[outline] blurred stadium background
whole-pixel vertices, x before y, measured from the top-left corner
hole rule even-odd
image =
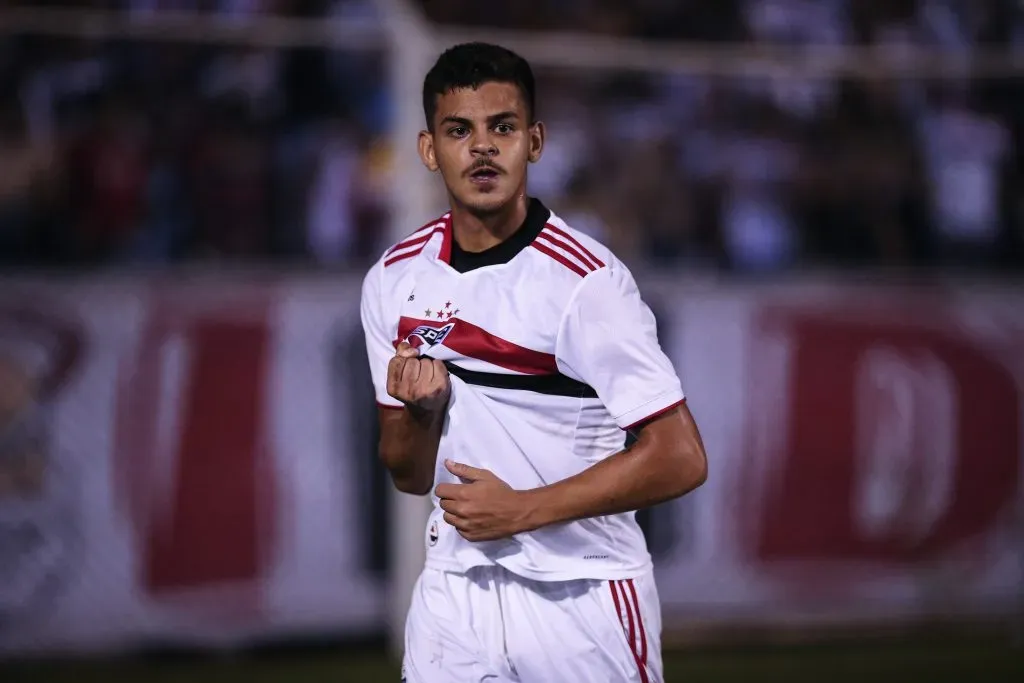
[[[424,501],[392,493],[374,457],[375,417],[358,318],[360,276],[386,245],[442,211],[445,197],[415,156],[422,75],[445,45],[477,38],[507,44],[535,64],[549,143],[530,188],[566,220],[609,244],[629,263],[660,320],[663,343],[679,368],[712,459],[710,482],[692,497],[640,514],[655,558],[664,606],[667,681],[1024,680],[1024,7],[1016,0],[574,0],[494,4],[459,0],[11,0],[0,2],[0,681],[393,681],[407,592],[422,560]]]

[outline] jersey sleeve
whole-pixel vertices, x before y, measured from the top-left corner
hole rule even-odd
[[[579,285],[562,319],[556,345],[556,358],[560,371],[593,387],[620,429],[628,430],[682,403],[685,397],[679,380],[671,362],[661,348],[657,337],[655,316],[643,301],[631,273],[618,263],[589,274]]]
[[[361,299],[361,319],[366,341],[367,352],[372,380],[378,405],[388,408],[402,408],[403,404],[387,394],[387,371],[388,365],[395,352],[393,344],[393,338],[397,331],[393,324],[389,324],[384,312],[383,289],[383,267],[378,263],[366,276],[363,283]]]

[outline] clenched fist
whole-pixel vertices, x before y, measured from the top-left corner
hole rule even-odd
[[[443,363],[432,359],[419,357],[419,351],[408,343],[403,342],[398,345],[396,354],[389,363],[388,369],[387,390],[389,395],[407,405],[429,412],[441,412],[447,405],[451,392],[449,374]]]

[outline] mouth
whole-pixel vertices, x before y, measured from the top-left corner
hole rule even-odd
[[[498,171],[492,168],[488,168],[484,167],[476,170],[471,173],[469,177],[472,182],[479,184],[488,184],[494,182],[499,175]]]

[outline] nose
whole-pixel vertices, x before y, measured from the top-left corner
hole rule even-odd
[[[474,155],[490,157],[497,155],[498,150],[491,137],[488,132],[482,132],[475,135],[471,145],[471,151]]]

